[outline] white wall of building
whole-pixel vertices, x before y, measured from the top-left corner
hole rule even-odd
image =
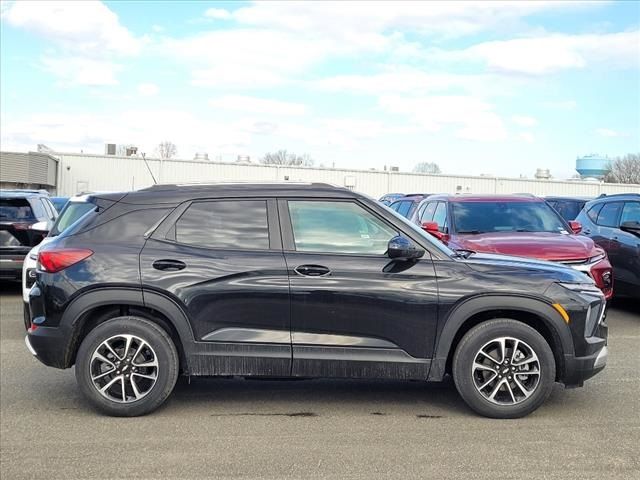
[[[350,187],[354,190],[376,197],[392,192],[411,193],[529,193],[537,195],[596,196],[602,193],[640,193],[640,185],[609,184],[592,182],[516,179],[497,177],[484,177],[445,175],[430,175],[394,172],[336,169],[325,169],[306,167],[289,167],[197,161],[146,159],[158,183],[221,182],[246,181],[292,181],[323,182]],[[105,191],[137,189],[154,184],[146,164],[141,157],[122,157],[98,155],[63,153],[54,153],[60,160],[58,167],[58,194],[68,196],[84,191]]]

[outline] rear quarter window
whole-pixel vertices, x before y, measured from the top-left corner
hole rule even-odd
[[[269,235],[267,213],[267,205],[265,200],[221,200],[217,201],[204,201],[191,204],[174,225],[176,242],[201,247],[231,249],[269,249]]]

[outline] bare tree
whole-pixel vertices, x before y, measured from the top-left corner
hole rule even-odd
[[[441,173],[440,167],[437,163],[433,162],[423,162],[417,164],[413,169],[413,173],[436,174]]]
[[[160,143],[156,149],[156,152],[159,157],[163,159],[169,159],[177,154],[177,146],[170,141],[166,140]]]
[[[259,161],[264,164],[274,165],[297,166],[309,166],[313,165],[314,161],[308,154],[298,155],[286,151],[288,150],[279,150],[276,152],[268,153]]]
[[[610,166],[610,170],[605,176],[604,181],[610,183],[640,184],[640,153],[631,153],[622,157],[618,157],[611,162]]]

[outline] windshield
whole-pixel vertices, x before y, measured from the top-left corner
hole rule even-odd
[[[456,233],[461,234],[469,233],[474,234],[492,232],[543,232],[568,233],[568,227],[557,213],[546,202],[535,202],[481,201],[477,202],[466,201],[462,202],[452,202],[452,218]]]
[[[94,203],[84,202],[68,202],[58,217],[51,231],[49,236],[57,236],[89,211],[95,208]]]

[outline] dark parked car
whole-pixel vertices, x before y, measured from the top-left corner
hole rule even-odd
[[[622,194],[602,197],[588,203],[577,219],[583,226],[582,233],[590,238],[607,252],[613,268],[616,295],[640,298],[640,194]]]
[[[411,218],[417,207],[421,201],[431,194],[407,194],[390,204],[388,207],[397,212],[401,215],[406,218]]]
[[[30,293],[31,320],[26,339],[27,346],[44,364],[60,368],[74,367],[80,389],[96,408],[116,416],[144,415],[161,405],[171,392],[179,374],[193,376],[342,377],[440,381],[450,372],[463,399],[476,411],[489,417],[511,418],[525,416],[544,402],[556,381],[577,387],[604,367],[607,357],[604,295],[586,275],[561,265],[514,257],[456,253],[378,202],[342,188],[321,184],[278,184],[160,185],[130,193],[98,195],[96,207],[40,250],[36,283]]]
[[[50,201],[48,194],[44,192],[28,190],[0,190],[0,279],[20,280],[23,262],[30,249],[41,241],[50,229],[58,214]]]
[[[593,199],[593,197],[545,197],[546,202],[550,205],[567,221],[575,220],[578,215],[582,210],[587,202]]]
[[[388,206],[389,205],[398,199],[404,196],[406,194],[400,193],[389,193],[384,195],[383,195],[378,201]]]
[[[567,222],[542,199],[528,195],[432,195],[419,206],[412,220],[453,249],[522,256],[563,263],[590,276],[609,299],[613,293],[612,268],[604,251],[587,238],[579,235],[581,227],[578,222]]]

